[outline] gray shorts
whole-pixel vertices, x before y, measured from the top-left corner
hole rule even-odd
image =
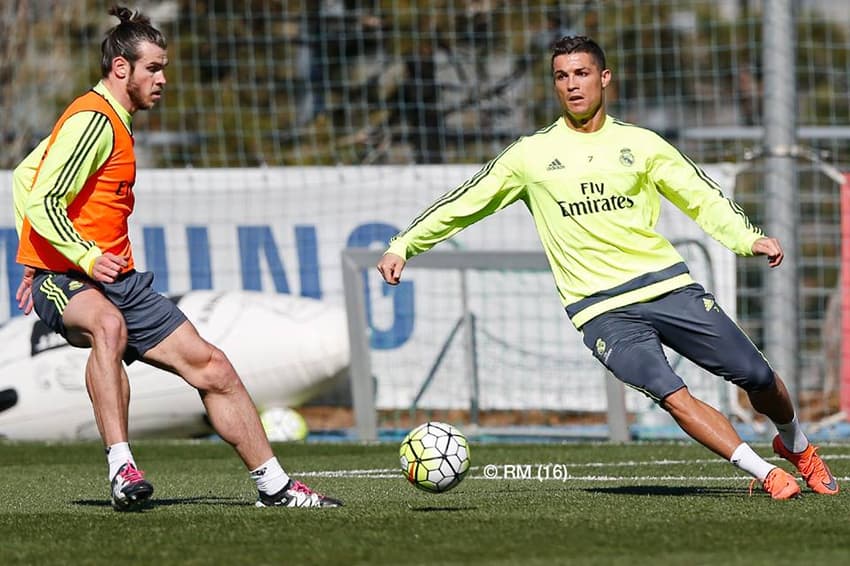
[[[70,272],[65,273],[37,270],[33,281],[32,292],[34,307],[38,315],[47,326],[67,339],[67,332],[62,316],[69,301],[76,294],[86,289],[97,289],[122,312],[127,326],[128,341],[123,360],[128,363],[138,359],[168,336],[187,319],[185,315],[176,304],[153,289],[154,273],[132,271],[122,274],[116,282],[107,284],[96,282],[80,273]]]
[[[691,284],[650,301],[631,305],[607,312],[592,319],[582,327],[584,343],[603,364],[620,380],[658,402],[686,385],[669,364],[662,347],[666,346],[703,368],[749,391],[763,390],[774,383],[774,373],[762,354],[738,326],[717,304],[714,297],[698,284]]]

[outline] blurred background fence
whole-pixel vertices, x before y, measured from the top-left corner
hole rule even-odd
[[[551,90],[548,44],[567,33],[593,36],[605,49],[615,78],[609,93],[610,114],[656,130],[700,163],[737,163],[735,197],[759,225],[769,222],[765,191],[765,80],[764,33],[769,0],[521,1],[495,0],[171,0],[127,3],[146,12],[169,39],[168,87],[162,104],[134,119],[140,168],[196,168],[424,164],[439,166],[485,163],[513,139],[552,122],[560,112]],[[850,11],[845,0],[803,0],[791,2],[793,58],[784,62],[793,77],[793,119],[798,125],[795,194],[797,241],[788,249],[799,278],[796,309],[799,368],[792,380],[809,420],[837,412],[839,387],[841,230],[840,186],[819,167],[820,161],[847,171],[850,145]],[[5,0],[0,7],[0,169],[10,169],[48,133],[61,108],[99,78],[98,47],[106,29],[115,23],[100,1]],[[765,319],[765,268],[762,261],[737,262],[737,315],[742,325],[761,347],[772,322]],[[410,202],[418,197],[396,192],[392,178],[385,179],[388,200]],[[321,199],[322,184],[306,183],[313,199]],[[360,206],[355,197],[339,208]]]

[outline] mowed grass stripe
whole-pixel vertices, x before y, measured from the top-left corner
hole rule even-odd
[[[255,509],[253,485],[231,448],[220,442],[134,442],[134,453],[156,488],[154,507],[141,514],[118,514],[109,507],[105,464],[99,443],[36,444],[0,442],[0,564],[196,564],[523,564],[799,564],[801,560],[821,564],[843,564],[850,555],[847,489],[835,497],[816,496],[805,488],[803,499],[776,503],[759,490],[749,497],[747,478],[694,443],[472,445],[473,472],[456,490],[435,496],[413,489],[400,474],[396,444],[278,444],[274,448],[288,470],[314,487],[345,500],[345,508],[328,510]],[[554,462],[565,465],[574,481],[483,480],[484,465],[543,465]],[[850,446],[836,444],[821,448],[838,479],[848,482]],[[767,457],[770,448],[763,446],[756,450]],[[349,476],[328,477],[338,471]]]

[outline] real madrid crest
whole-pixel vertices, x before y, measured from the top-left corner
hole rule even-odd
[[[631,167],[634,163],[635,159],[633,154],[629,148],[622,148],[620,151],[620,155],[619,159],[620,163],[624,166]]]

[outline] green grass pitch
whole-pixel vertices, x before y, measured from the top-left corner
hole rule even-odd
[[[221,442],[142,441],[134,443],[134,454],[156,488],[153,506],[141,513],[115,513],[108,503],[105,459],[98,443],[0,443],[0,564],[246,564],[493,565],[618,564],[741,564],[850,564],[850,445],[833,444],[820,449],[845,491],[834,497],[817,496],[805,488],[802,499],[775,503],[761,490],[749,496],[747,477],[694,443],[578,444],[471,444],[473,470],[455,490],[442,494],[427,494],[408,485],[399,469],[397,444],[277,444],[275,450],[290,473],[319,490],[344,499],[346,506],[339,509],[255,509],[253,484],[232,450]],[[756,445],[757,452],[769,456],[768,445]]]

